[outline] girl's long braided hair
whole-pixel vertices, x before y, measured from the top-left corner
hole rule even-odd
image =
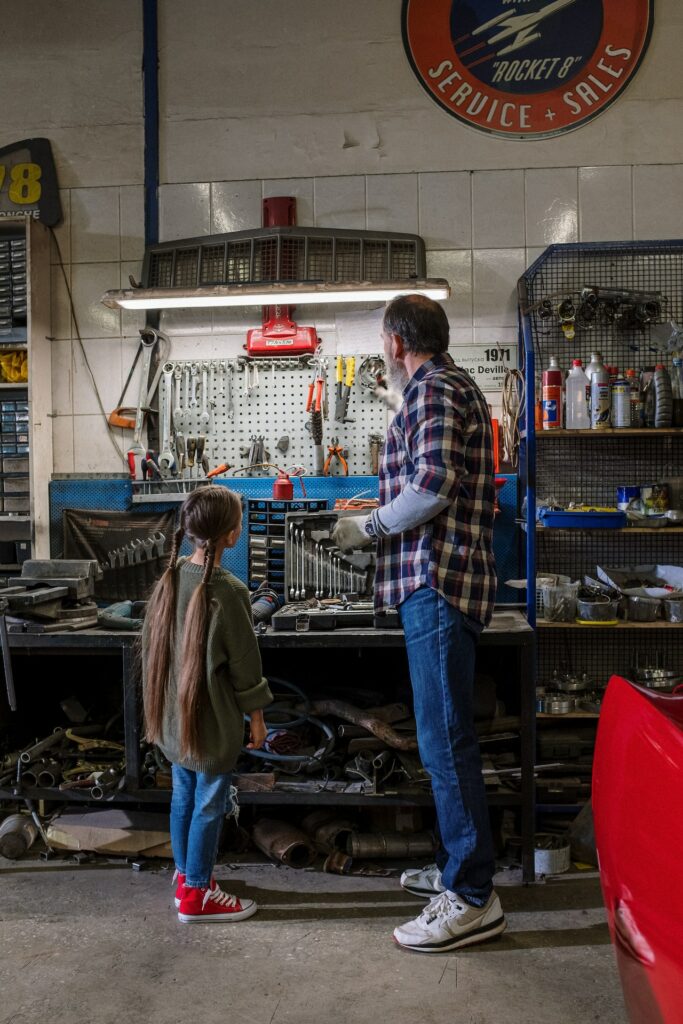
[[[240,495],[220,485],[207,485],[192,492],[181,507],[178,528],[175,533],[168,567],[158,582],[149,600],[145,618],[146,648],[143,654],[146,662],[146,682],[144,696],[144,710],[147,739],[152,743],[160,740],[170,675],[175,663],[176,637],[177,563],[182,540],[185,535],[204,551],[204,567],[202,577],[190,600],[184,622],[177,690],[181,756],[200,756],[199,743],[200,708],[206,693],[206,656],[210,603],[209,583],[214,564],[217,541],[240,525],[242,514],[242,504]]]

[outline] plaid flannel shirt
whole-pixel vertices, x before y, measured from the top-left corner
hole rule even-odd
[[[388,504],[409,484],[417,490],[449,499],[449,504],[431,520],[402,534],[378,539],[375,596],[376,609],[399,606],[412,592],[424,586],[434,589],[459,610],[485,626],[490,620],[495,599],[496,579],[492,540],[495,492],[492,429],[487,403],[473,380],[445,352],[422,364],[403,390],[404,402],[389,427],[380,468],[380,504]]]

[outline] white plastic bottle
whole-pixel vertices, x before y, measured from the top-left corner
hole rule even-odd
[[[582,367],[581,359],[575,359],[567,377],[565,386],[566,400],[566,429],[590,429],[590,422],[588,403],[590,388],[588,378]]]
[[[589,386],[593,372],[604,368],[602,353],[595,352],[591,352],[591,360],[585,371],[587,378],[588,376]]]

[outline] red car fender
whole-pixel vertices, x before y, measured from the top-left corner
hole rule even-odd
[[[593,807],[601,883],[628,1013],[631,1024],[680,1024],[683,1020],[683,890],[678,876],[683,860],[683,697],[640,688],[618,676],[611,677],[601,709],[593,771]]]

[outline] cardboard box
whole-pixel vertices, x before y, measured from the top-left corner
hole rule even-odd
[[[67,810],[52,821],[47,830],[48,839],[54,848],[75,851],[89,851],[103,854],[132,855],[142,855],[148,857],[172,858],[168,814],[112,808],[107,810],[94,809],[81,811]]]

